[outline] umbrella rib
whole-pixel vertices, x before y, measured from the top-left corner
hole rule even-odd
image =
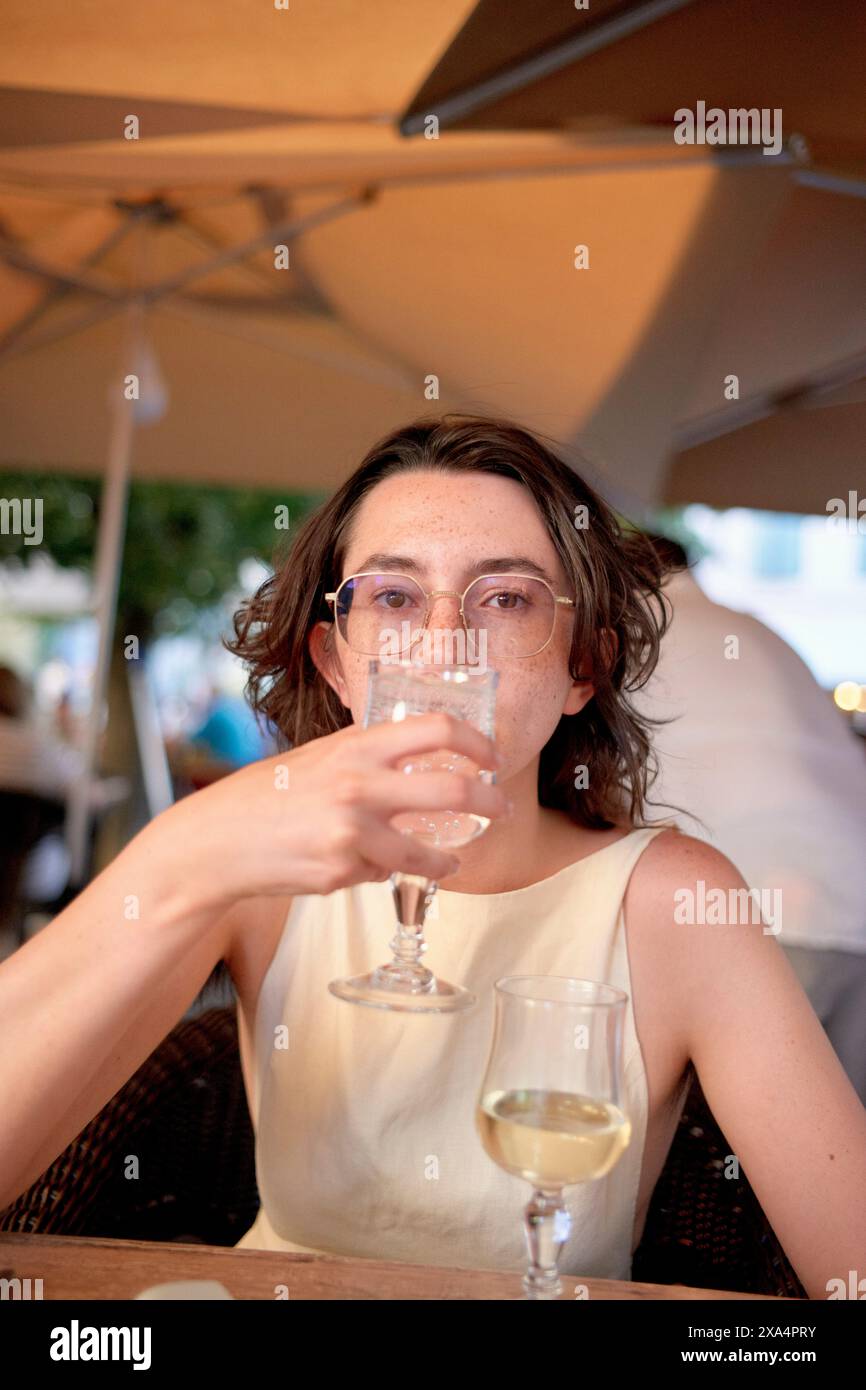
[[[402,135],[411,135],[423,130],[429,114],[437,116],[440,125],[453,122],[568,66],[695,2],[695,0],[647,0],[623,12],[584,27],[580,32],[553,44],[528,58],[512,63],[493,76],[456,91],[432,105],[432,109],[422,112],[411,112],[418,98],[413,99],[409,113],[399,121],[398,128]]]
[[[403,365],[392,366],[361,363],[343,354],[328,349],[314,349],[307,345],[276,344],[246,328],[239,328],[237,324],[210,305],[185,299],[171,301],[161,306],[164,311],[195,319],[204,318],[225,334],[250,342],[282,356],[301,358],[340,370],[392,389],[403,391],[417,389],[417,381]]]
[[[125,301],[127,297],[126,291],[106,277],[95,275],[82,269],[68,270],[50,264],[33,255],[15,242],[5,237],[0,237],[0,257],[15,269],[50,281],[67,289],[75,289],[116,301]]]
[[[148,304],[184,288],[194,281],[247,258],[278,241],[292,240],[315,227],[367,204],[373,196],[371,189],[365,189],[322,210],[279,227],[270,227],[240,245],[226,247],[211,259],[162,280],[132,291],[102,276],[96,276],[81,268],[69,270],[53,266],[34,256],[9,238],[0,236],[0,257],[16,269],[45,278],[67,289],[75,289],[116,301],[121,307],[131,301]]]
[[[841,360],[813,373],[808,377],[745,399],[736,406],[709,413],[675,431],[674,447],[678,451],[688,449],[735,431],[790,406],[807,407],[825,393],[859,380],[866,375],[866,350]]]
[[[226,243],[221,241],[210,229],[191,219],[188,212],[184,210],[179,215],[176,231],[201,247],[205,247],[211,251],[221,252],[227,248]],[[284,291],[274,294],[272,278],[257,265],[241,263],[238,269],[255,280],[258,285],[267,284],[273,298],[291,299],[292,296]]]
[[[665,152],[649,157],[639,154],[581,164],[571,160],[526,163],[516,166],[512,161],[493,167],[450,168],[438,174],[425,167],[422,171],[392,174],[380,171],[372,184],[365,186],[364,198],[391,188],[432,186],[443,183],[478,182],[486,180],[575,176],[634,170],[641,171],[657,167],[690,169],[696,166],[710,165],[720,169],[752,167],[766,169],[805,161],[802,151],[790,140],[778,155],[770,155],[758,148],[674,146],[661,138],[665,128],[656,126],[633,126],[613,129],[601,143],[597,132],[591,137],[569,138],[568,148],[602,146],[616,149],[626,143],[630,148],[650,136],[655,148]],[[321,194],[328,190],[345,188],[348,178],[341,173],[330,180],[296,181],[284,187],[293,194]],[[41,191],[23,176],[14,179],[0,171],[0,191],[26,189],[27,196],[39,196]],[[234,191],[215,193],[190,206],[223,207],[237,201],[240,194]],[[94,197],[85,205],[100,201],[99,186],[90,179],[81,178],[81,185],[94,189]],[[196,193],[197,185],[176,189],[187,199]],[[280,191],[284,186],[274,183],[273,188]],[[489,156],[495,163],[496,153]]]
[[[344,199],[304,218],[296,219],[284,226],[269,228],[246,242],[226,249],[209,260],[167,279],[131,290],[111,286],[111,293],[105,296],[110,302],[62,326],[0,349],[0,359],[7,359],[51,343],[122,312],[128,305],[148,306],[178,293],[196,280],[227,267],[276,242],[293,240],[312,228],[350,211],[354,211],[370,202],[375,195],[373,189],[365,188],[360,193]],[[45,268],[50,278],[61,281],[67,288],[88,289],[87,277],[74,273],[66,273]],[[0,256],[5,255],[3,243],[0,239]]]
[[[476,182],[501,180],[514,181],[521,178],[574,177],[633,171],[641,172],[656,168],[690,170],[696,167],[711,166],[720,171],[731,169],[760,169],[769,172],[778,168],[800,163],[800,156],[794,148],[784,148],[777,154],[766,156],[757,148],[714,148],[712,153],[692,153],[685,147],[672,147],[670,153],[649,158],[639,157],[578,165],[570,163],[490,169],[448,170],[442,173],[402,174],[381,177],[378,184],[381,189],[418,186],[422,188],[444,183]]]
[[[36,324],[53,305],[68,295],[72,286],[55,282],[48,286],[41,300],[12,324],[0,337],[0,358],[6,355],[8,349]],[[124,220],[117,226],[94,248],[88,253],[82,262],[82,267],[89,268],[97,264],[121,242],[138,222],[139,217],[149,214],[147,208],[135,209],[124,209]]]
[[[365,188],[359,193],[340,200],[317,212],[278,227],[269,227],[240,245],[229,247],[207,261],[139,290],[135,297],[142,303],[149,304],[184,289],[196,280],[212,274],[271,246],[276,242],[286,242],[296,239],[304,233],[349,212],[357,210],[371,201],[375,195],[373,189]]]
[[[866,180],[842,176],[829,172],[814,168],[797,172],[794,176],[796,182],[804,186],[816,188],[822,191],[860,198],[866,198]]]
[[[0,361],[13,359],[28,352],[47,346],[77,332],[85,330],[123,312],[129,301],[113,300],[98,306],[60,326],[32,335],[25,339],[0,348]]]

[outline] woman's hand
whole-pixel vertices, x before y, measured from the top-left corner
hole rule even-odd
[[[504,813],[508,802],[500,788],[459,772],[435,771],[408,775],[394,766],[404,757],[445,748],[464,755],[480,767],[494,769],[500,764],[493,742],[465,721],[441,712],[363,727],[354,724],[285,753],[260,760],[183,799],[151,822],[152,853],[159,862],[161,846],[188,877],[187,889],[191,902],[224,908],[240,898],[263,895],[325,894],[365,881],[383,881],[396,870],[438,880],[458,870],[458,859],[390,826],[391,819],[401,812],[451,810],[493,818]]]

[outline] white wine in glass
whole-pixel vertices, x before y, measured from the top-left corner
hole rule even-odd
[[[391,942],[393,960],[364,975],[330,982],[329,991],[347,1002],[406,1012],[455,1012],[471,1006],[477,1001],[469,990],[436,977],[421,961],[427,948],[423,932],[425,917],[438,885],[424,876],[394,872],[390,879],[397,916],[397,931]],[[467,720],[492,740],[494,736],[495,697],[499,674],[494,670],[468,666],[426,666],[413,662],[398,663],[371,661],[364,726],[440,711]],[[436,848],[454,850],[467,844],[485,831],[490,819],[468,812],[447,810],[425,812],[408,810],[393,817],[391,824],[403,833],[415,835]],[[443,749],[403,758],[398,766],[409,775],[444,769],[495,783],[495,771],[482,768],[464,755]]]
[[[479,1105],[478,1121],[485,1149],[499,1166],[541,1188],[557,1189],[603,1176],[613,1167],[629,1142],[630,1123],[618,1106],[573,1093],[535,1090],[513,1090],[486,1094]]]
[[[494,1035],[476,1112],[476,1126],[486,1153],[500,1168],[531,1183],[534,1192],[525,1212],[525,1231],[530,1263],[522,1284],[527,1299],[557,1299],[563,1290],[558,1271],[559,1254],[571,1231],[571,1218],[562,1193],[566,1187],[605,1176],[614,1167],[631,1140],[631,1125],[622,1103],[622,1049],[626,994],[608,984],[565,977],[521,976],[496,981]]]

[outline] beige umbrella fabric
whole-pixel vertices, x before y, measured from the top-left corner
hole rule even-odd
[[[602,487],[637,506],[658,497],[673,430],[683,414],[711,323],[790,196],[790,158],[772,162],[744,150],[726,162],[704,149],[673,146],[669,131],[628,128],[597,134],[445,131],[439,140],[402,139],[393,122],[471,16],[472,5],[338,4],[270,10],[258,0],[219,0],[204,17],[157,2],[139,11],[92,0],[83,15],[52,2],[38,10],[13,0],[0,80],[29,95],[19,119],[0,122],[0,227],[2,234],[0,405],[6,459],[81,470],[97,462],[112,344],[120,354],[120,296],[128,285],[164,283],[227,246],[248,244],[266,229],[256,255],[150,302],[147,329],[170,394],[165,418],[137,435],[133,467],[143,475],[228,479],[242,458],[244,480],[331,485],[383,429],[422,410],[460,408],[508,413],[561,439],[585,444]],[[275,271],[273,247],[289,220],[304,228],[291,242],[291,271]],[[123,114],[138,114],[141,138],[126,141],[115,125]],[[51,145],[51,119],[34,120],[39,100],[64,116]],[[263,126],[243,129],[237,113],[259,111]],[[575,269],[575,247],[588,247],[589,269]],[[34,324],[22,318],[44,304],[47,286],[53,299]],[[136,213],[147,238],[124,233]],[[77,322],[89,325],[72,338],[56,335]],[[106,139],[92,140],[103,119]]]
[[[93,219],[93,246],[131,221],[129,185],[120,208],[107,201],[67,208],[67,216],[34,251],[20,184],[6,206],[6,280],[16,300],[0,355],[0,412],[5,458],[81,470],[95,463],[113,343],[119,353],[120,292],[125,286],[170,284],[218,254],[217,247],[261,240],[259,252],[237,267],[201,276],[154,300],[148,311],[150,336],[170,391],[165,420],[138,436],[134,467],[143,474],[228,480],[236,459],[245,458],[243,479],[299,485],[334,482],[379,432],[421,411],[466,408],[509,414],[564,440],[586,443],[604,486],[642,502],[657,495],[671,435],[699,362],[707,325],[792,192],[788,167],[724,167],[691,153],[679,161],[658,138],[452,137],[428,145],[365,129],[352,149],[330,154],[296,128],[259,137],[275,162],[274,145],[291,153],[278,207],[260,192],[172,182],[176,156],[163,153],[158,206],[138,198],[139,226],[83,273],[68,253],[72,243],[79,260],[84,226]],[[183,139],[176,158],[185,177],[213,179],[228,157],[221,146],[252,141],[248,133]],[[70,289],[22,333],[19,316],[42,298],[53,274],[79,279],[88,293]],[[98,168],[125,153],[72,150],[94,199]],[[290,271],[274,269],[274,244],[290,246]],[[57,153],[42,147],[25,153],[32,169]],[[589,268],[575,269],[577,246],[587,246]],[[0,182],[11,178],[9,153],[0,155]],[[291,224],[305,228],[297,239],[282,235]],[[438,379],[438,400],[426,386],[430,376]],[[55,408],[44,410],[49,381]],[[60,331],[83,322],[73,337]]]
[[[661,500],[757,505],[793,510],[823,509],[822,492],[859,477],[863,466],[853,450],[851,416],[831,411],[811,421],[785,416],[777,428],[753,425],[795,397],[813,397],[835,379],[844,390],[866,348],[866,107],[863,98],[866,9],[859,0],[763,0],[725,0],[600,0],[573,12],[551,0],[516,7],[505,30],[495,0],[483,0],[403,112],[402,129],[413,130],[434,110],[447,131],[616,129],[629,124],[670,131],[679,109],[763,109],[812,161],[794,174],[797,195],[784,203],[768,240],[753,242],[752,253],[730,285],[702,345],[697,377],[684,388],[673,444],[668,477],[658,480]],[[648,380],[629,363],[585,429],[605,431],[636,398],[644,400]],[[731,373],[738,378],[738,396],[722,394]],[[785,467],[775,467],[770,440],[785,457]]]

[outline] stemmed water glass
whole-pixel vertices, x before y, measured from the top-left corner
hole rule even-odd
[[[389,876],[398,920],[396,933],[391,942],[393,960],[364,975],[331,981],[328,990],[342,1000],[392,1010],[429,1013],[456,1012],[477,1002],[471,991],[436,977],[420,960],[427,947],[423,932],[425,917],[438,885],[421,875],[396,872]],[[426,666],[413,661],[393,662],[374,660],[369,663],[369,681],[364,726],[431,712],[445,712],[468,721],[488,737],[494,738],[495,696],[499,672],[475,666]],[[471,812],[446,810],[401,812],[391,820],[395,829],[417,836],[437,848],[454,850],[469,843],[486,830],[490,820]],[[494,784],[495,771],[480,768],[467,756],[443,749],[405,757],[400,765],[407,774],[435,771],[455,771]]]
[[[562,1193],[566,1187],[605,1176],[614,1167],[631,1140],[631,1123],[622,1106],[622,1049],[627,994],[605,983],[564,977],[516,976],[499,979],[495,985],[495,1015],[492,1042],[477,1106],[476,1124],[487,1155],[506,1171],[530,1182],[534,1192],[525,1210],[524,1225],[530,1263],[522,1284],[527,1299],[552,1299],[562,1295],[557,1259],[571,1231],[571,1218]]]

